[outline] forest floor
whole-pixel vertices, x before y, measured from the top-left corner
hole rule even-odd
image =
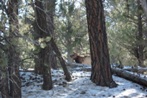
[[[114,81],[119,85],[115,88],[111,88],[98,86],[91,82],[90,77],[91,73],[86,71],[84,71],[78,70],[82,68],[82,67],[77,68],[72,68],[71,72],[70,70],[72,76],[72,80],[70,83],[63,79],[65,78],[62,70],[52,70],[52,75],[53,85],[54,85],[52,90],[46,91],[41,89],[42,83],[42,77],[39,75],[37,75],[32,72],[21,72],[22,84],[22,98],[147,98],[147,88],[132,82],[119,77],[113,75],[113,77]],[[146,77],[147,77],[147,76],[143,76]]]

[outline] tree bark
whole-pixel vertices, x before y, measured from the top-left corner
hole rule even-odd
[[[133,72],[139,73],[144,74],[142,73],[147,72],[147,68],[125,68],[124,70],[130,71]]]
[[[8,60],[9,75],[10,91],[10,96],[12,96],[14,98],[21,98],[21,82],[19,74],[20,59],[19,56],[19,49],[17,43],[18,45],[18,38],[19,32],[18,21],[17,16],[18,18],[18,0],[9,0],[8,3],[8,8],[7,12],[8,10],[9,24],[9,32],[10,32],[9,36],[9,40],[10,46],[9,44]]]
[[[49,5],[45,7],[47,7],[47,9],[51,9],[47,12],[47,24],[48,22],[47,27],[48,25],[47,32],[50,34],[51,38],[50,42],[52,49],[53,47],[53,54],[55,52],[57,57],[58,57],[59,60],[63,69],[64,73],[66,77],[64,78],[68,81],[71,81],[71,77],[69,72],[68,71],[67,66],[66,68],[66,64],[63,58],[62,57],[60,52],[54,40],[54,34],[53,33],[54,28],[53,21],[49,21],[52,20],[53,20],[53,15],[55,11],[55,1],[57,0],[49,0],[51,1],[46,0],[46,1],[48,4]],[[53,29],[51,29],[52,27]],[[50,62],[52,62],[51,60]]]
[[[8,74],[8,70],[6,68],[6,64],[4,68],[0,66],[0,90],[2,97],[3,98],[9,98],[10,97],[9,92],[8,77],[9,79]],[[2,76],[2,74],[3,74],[3,75]]]
[[[43,70],[44,71],[43,74],[43,82],[42,89],[45,90],[49,90],[53,88],[53,86],[51,74],[51,66],[50,66],[52,62],[51,60],[52,60],[50,55],[52,51],[48,49],[52,49],[47,47],[46,47],[44,51],[46,52],[43,52],[48,54],[44,54],[44,58],[42,59],[44,59],[44,63]],[[50,45],[49,47],[51,47]],[[50,62],[49,63],[49,61],[50,61]]]
[[[35,3],[36,7],[35,9],[36,19],[34,25],[34,29],[35,27],[36,34],[34,34],[35,40],[39,40],[39,38],[43,38],[47,36],[46,33],[47,35],[46,30],[46,25],[47,27],[46,22],[46,17],[43,6],[42,1],[43,0],[36,0]],[[44,50],[40,47],[41,46],[37,44],[36,47],[36,53],[35,62],[36,60],[35,65],[35,72],[40,73],[38,74],[43,74],[43,62],[44,64],[43,59],[45,52],[44,54]]]
[[[142,8],[140,4],[140,0],[137,1],[138,5],[138,32],[136,36],[137,36],[137,42],[138,48],[137,46],[138,50],[138,59],[137,57],[138,61],[138,65],[142,67],[144,66],[144,57],[143,59],[144,55],[144,52],[143,54],[144,49],[143,40],[143,33],[142,26],[143,28],[142,21],[142,13],[141,12]]]
[[[63,59],[59,50],[53,38],[51,40],[51,45],[53,48],[61,64],[62,68],[64,72],[64,74],[66,77],[64,78],[68,81],[71,81],[72,79],[68,70],[66,66],[68,65],[66,64],[64,59]]]
[[[116,74],[118,76],[126,79],[134,82],[147,87],[147,79],[145,78],[143,78],[139,76],[132,74],[131,73],[126,71],[122,69],[118,69],[117,67],[117,69],[113,68],[112,69],[113,74]]]
[[[108,50],[107,37],[105,25],[104,11],[103,7],[102,0],[85,0],[87,15],[88,28],[89,34],[90,48],[92,63],[92,67],[91,80],[96,84],[102,86],[115,87],[118,85],[113,81],[112,76],[112,75],[110,67],[110,63]]]
[[[55,28],[54,25],[54,20],[55,8],[55,4],[56,0],[44,0],[45,2],[45,4],[44,4],[46,11],[47,9],[46,15],[47,29],[48,34],[49,32],[50,37],[56,38],[53,36],[55,35],[54,28]],[[58,68],[57,63],[57,59],[55,54],[53,50],[52,51],[50,54],[50,58],[48,62],[53,62],[51,63],[50,63],[52,68],[55,69],[57,69]]]
[[[41,38],[43,39],[43,42],[40,43],[39,49],[39,53],[38,57],[41,57],[37,59],[39,60],[39,68],[41,68],[41,72],[43,75],[43,84],[42,88],[45,90],[49,90],[53,88],[51,73],[51,65],[53,61],[49,61],[52,60],[49,58],[52,58],[52,55],[50,55],[53,51],[51,46],[49,42],[50,41],[44,40],[48,37],[50,37],[50,33],[53,33],[54,28],[53,30],[53,28],[48,26],[49,25],[47,25],[49,21],[50,25],[54,25],[53,24],[52,20],[53,21],[51,18],[48,22],[47,20],[47,16],[46,9],[47,11],[45,4],[48,3],[43,1],[43,0],[36,0],[35,2],[36,8],[35,13],[36,11],[36,21],[37,27],[39,31],[38,32],[38,38],[39,36],[38,41],[40,37]],[[45,44],[44,48],[43,46],[42,48],[41,44]],[[50,31],[52,32],[48,32],[48,28]]]
[[[117,76],[121,77],[128,80],[141,85],[143,86],[147,86],[147,81],[146,77],[141,77],[138,75],[133,74],[129,72],[130,71],[136,72],[136,70],[139,71],[143,72],[141,71],[146,71],[147,69],[142,68],[144,69],[137,69],[139,70],[136,69],[125,69],[115,68],[111,68],[112,73]],[[68,64],[71,68],[73,70],[75,70],[75,69],[73,69],[78,67],[80,68],[76,69],[77,71],[89,71],[87,72],[91,71],[91,68],[87,67],[89,68],[85,67],[82,66],[88,66],[90,65],[75,63],[68,63]],[[127,71],[125,70],[129,70]]]

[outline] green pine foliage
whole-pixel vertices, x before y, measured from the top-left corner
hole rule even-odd
[[[137,60],[134,54],[135,54],[133,49],[137,47],[137,45],[141,43],[144,44],[144,54],[145,66],[147,62],[147,43],[147,27],[146,29],[147,24],[145,15],[142,9],[138,13],[142,13],[143,27],[144,36],[143,39],[145,39],[141,42],[136,39],[136,35],[138,31],[137,26],[137,5],[136,1],[132,0],[105,0],[104,5],[105,3],[105,15],[107,31],[109,48],[111,63],[119,64],[121,60],[123,65],[133,65],[137,64]],[[69,60],[69,55],[73,53],[74,52],[85,55],[90,53],[89,48],[89,40],[87,26],[87,21],[86,17],[85,4],[84,0],[57,0],[56,5],[56,9],[54,17],[55,31],[55,39],[62,54],[65,58]],[[19,22],[19,41],[13,43],[18,43],[18,47],[19,46],[17,50],[20,51],[20,56],[22,60],[22,67],[25,68],[33,67],[34,65],[34,61],[35,55],[40,49],[45,47],[46,46],[44,42],[46,42],[51,41],[49,37],[44,38],[38,37],[37,33],[35,32],[33,27],[35,19],[33,0],[26,0],[20,2],[19,11],[19,18],[18,16]],[[9,45],[7,41],[9,33],[8,18],[4,7],[5,6],[0,3],[0,9],[1,7],[0,16],[0,40],[1,40],[0,44],[1,50],[3,53],[7,53],[7,49]],[[3,60],[3,55],[1,59],[2,64],[1,66],[6,64],[7,60]]]
[[[137,64],[137,58],[135,57],[135,53],[134,49],[138,47],[138,44],[145,43],[146,37],[144,37],[144,41],[143,42],[139,42],[136,37],[136,35],[138,32],[137,21],[138,23],[137,17],[138,13],[137,8],[137,4],[133,2],[135,1],[133,0],[128,0],[128,2],[120,0],[112,0],[107,2],[106,3],[106,11],[107,15],[106,17],[107,29],[109,42],[111,61],[111,63],[116,63],[120,60],[119,59],[122,61],[123,65],[133,65]],[[145,19],[144,14],[141,9],[139,12],[142,13],[143,24],[146,24],[146,22],[144,22],[146,18]],[[147,31],[146,30],[146,25],[143,25],[143,31]],[[146,64],[146,60],[147,58],[144,58]],[[146,51],[146,48],[143,50]],[[145,51],[144,54],[145,55],[146,55]],[[145,32],[144,33],[145,36]]]
[[[89,44],[87,28],[87,23],[85,10],[83,5],[81,4],[77,8],[76,4],[77,4],[76,0],[74,0],[70,1],[60,2],[59,7],[59,11],[57,13],[58,17],[55,18],[55,22],[56,34],[58,44],[63,54],[68,57],[68,55],[69,55],[74,52],[77,52],[81,54],[85,52],[89,52]]]

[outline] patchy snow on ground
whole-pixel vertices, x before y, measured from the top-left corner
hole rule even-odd
[[[64,74],[62,70],[52,70],[52,77],[54,88],[51,90],[46,91],[41,89],[42,83],[43,81],[41,76],[39,75],[37,75],[32,72],[21,72],[22,86],[22,98],[147,98],[147,88],[132,82],[116,76],[113,76],[114,81],[119,85],[115,88],[111,88],[98,86],[91,82],[90,77],[91,73],[86,71],[74,70],[70,71],[72,76],[72,81],[70,82],[66,82],[68,81],[64,80]]]

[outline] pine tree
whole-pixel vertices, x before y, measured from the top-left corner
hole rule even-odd
[[[92,67],[91,80],[96,84],[102,86],[115,87],[118,85],[113,81],[112,76],[110,65],[109,54],[108,50],[107,37],[105,23],[104,11],[103,6],[102,0],[86,0],[85,2],[86,6],[87,16],[88,27],[89,35],[90,44],[90,48],[92,63]]]

